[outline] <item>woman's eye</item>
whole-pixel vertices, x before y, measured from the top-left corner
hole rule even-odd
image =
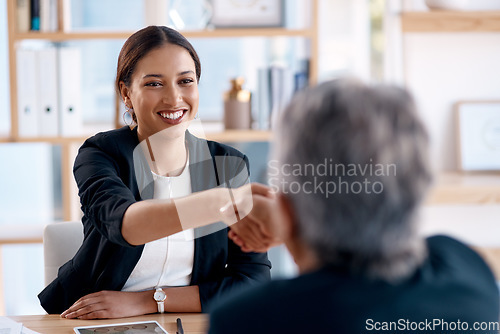
[[[190,78],[186,78],[188,79],[183,79],[179,82],[182,84],[188,84],[194,82],[194,80]]]
[[[161,83],[159,82],[148,82],[150,83],[146,83],[145,86],[156,87],[161,85]]]

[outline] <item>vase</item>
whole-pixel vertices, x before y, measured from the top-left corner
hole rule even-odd
[[[428,8],[432,10],[466,10],[469,2],[469,0],[425,0],[425,2]]]

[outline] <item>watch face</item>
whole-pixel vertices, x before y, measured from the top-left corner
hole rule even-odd
[[[162,291],[157,291],[154,293],[154,297],[155,301],[164,301],[166,297],[166,294]]]

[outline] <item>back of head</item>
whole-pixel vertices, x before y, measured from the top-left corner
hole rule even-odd
[[[355,272],[391,280],[406,276],[420,263],[424,255],[423,241],[416,234],[414,220],[415,212],[429,185],[431,177],[427,154],[428,139],[426,131],[417,116],[413,99],[407,91],[399,87],[380,85],[369,86],[351,79],[341,79],[324,83],[297,94],[281,118],[277,130],[277,137],[273,151],[275,173],[270,173],[269,184],[287,196],[294,210],[299,235],[303,242],[313,250],[320,262],[344,265]]]

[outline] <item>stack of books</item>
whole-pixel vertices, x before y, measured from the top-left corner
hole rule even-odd
[[[287,106],[295,92],[300,90],[309,85],[308,76],[309,76],[308,67],[308,61],[305,60],[299,70],[294,73],[290,67],[284,64],[277,63],[273,64],[268,67],[259,69],[258,76],[257,106],[258,114],[254,117],[257,121],[257,128],[263,130],[271,129],[279,116]]]
[[[20,32],[36,31],[47,32],[54,32],[58,30],[58,0],[15,0],[17,9],[17,31]]]

